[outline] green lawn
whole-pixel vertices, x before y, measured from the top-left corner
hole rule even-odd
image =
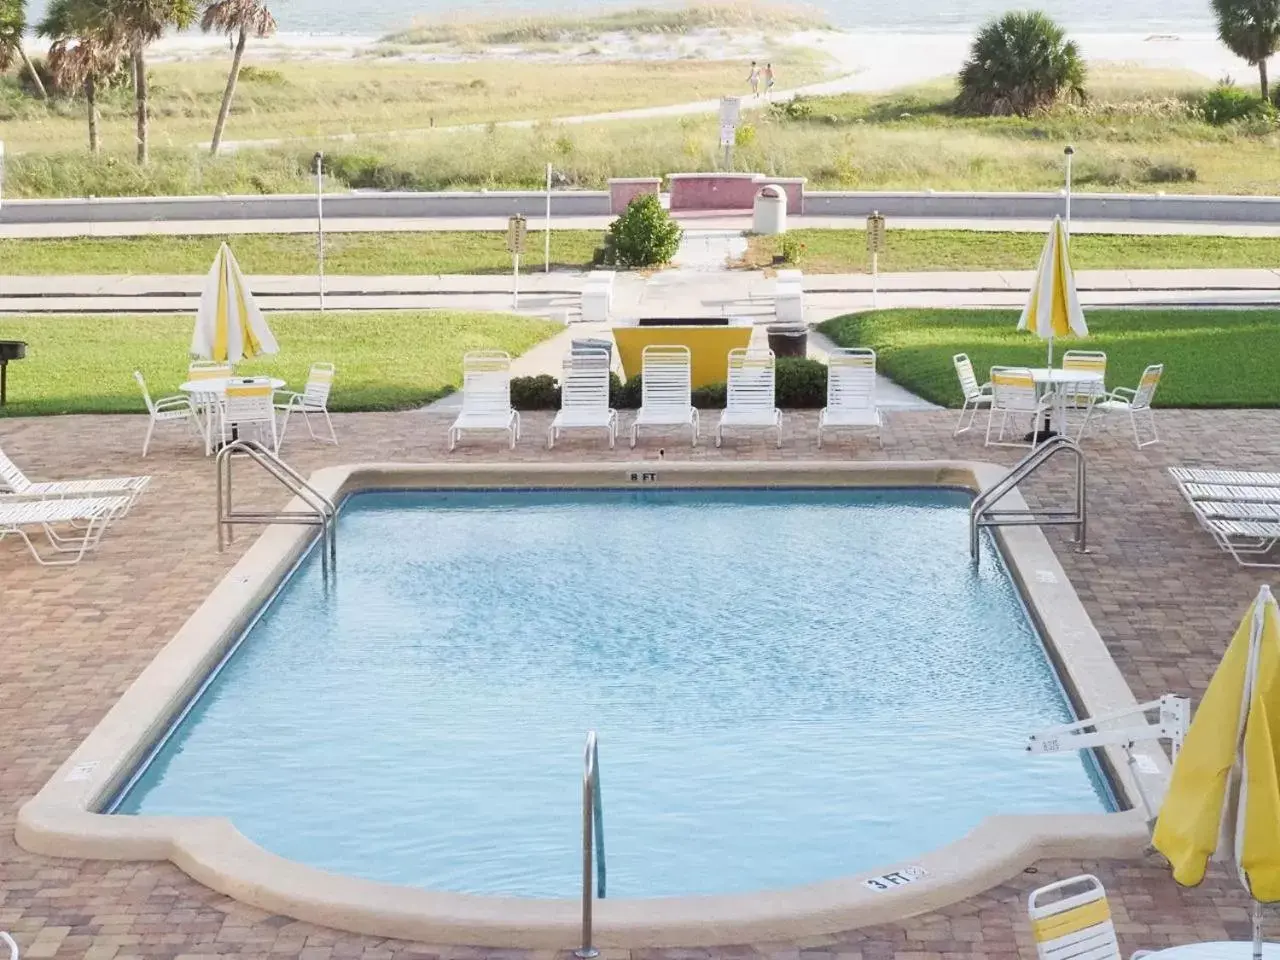
[[[1163,363],[1166,370],[1154,403],[1169,407],[1280,407],[1280,310],[1098,310],[1086,311],[1090,337],[1057,342],[1057,351],[1077,347],[1108,352],[1107,387],[1135,386],[1143,369],[1149,363]],[[957,408],[962,399],[952,361],[953,354],[967,352],[981,381],[993,365],[1044,366],[1047,345],[1030,334],[1016,332],[1018,310],[897,309],[836,317],[819,328],[841,346],[868,346],[877,350],[879,370],[906,388],[933,402]]]
[[[253,234],[230,236],[160,236],[0,240],[0,274],[23,275],[75,274],[125,275],[207,273],[222,240],[228,242],[245,272],[256,274],[313,274],[317,268],[317,237],[313,234]],[[506,248],[506,233],[461,231],[455,232],[383,233],[329,233],[325,239],[325,272],[330,275],[481,274],[511,272],[512,259]],[[601,231],[552,231],[552,267],[580,269],[590,263],[594,249],[603,241]],[[526,267],[541,271],[543,264],[543,234],[530,232]]]
[[[562,329],[556,322],[505,315],[443,311],[405,312],[345,312],[272,314],[267,318],[280,344],[280,353],[236,366],[244,374],[268,373],[285,379],[291,388],[301,389],[312,361],[335,362],[337,373],[330,404],[333,410],[377,410],[411,408],[434,400],[460,384],[462,354],[473,349],[503,349],[515,356]],[[119,315],[111,316],[0,317],[0,339],[23,339],[29,343],[27,359],[9,366],[9,402],[0,416],[121,412],[143,412],[143,402],[131,372],[142,370],[154,398],[173,393],[185,377],[193,317]]]
[[[1265,237],[1227,237],[1168,235],[1075,234],[1071,239],[1071,259],[1074,269],[1273,268],[1280,264],[1280,239]],[[881,272],[900,272],[957,270],[1035,270],[1046,239],[1046,233],[925,230],[893,230],[891,221],[886,252],[880,256],[878,265]],[[788,246],[797,243],[804,245],[796,265],[812,274],[870,272],[864,230],[805,229],[788,231]],[[771,264],[773,256],[782,252],[782,237],[752,237],[743,264],[755,268]]]

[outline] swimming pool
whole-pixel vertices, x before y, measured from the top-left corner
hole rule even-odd
[[[326,591],[317,562],[304,560],[118,803],[120,813],[227,816],[248,838],[285,857],[335,872],[440,890],[542,897],[571,897],[579,891],[581,748],[587,729],[599,731],[610,897],[739,892],[814,882],[908,859],[959,838],[990,814],[1110,810],[1110,794],[1088,760],[1057,756],[1030,758],[1021,750],[1025,734],[1071,716],[1065,699],[1015,587],[991,545],[977,572],[967,560],[967,493],[943,490],[679,490],[363,493],[348,500],[340,519],[340,576]]]

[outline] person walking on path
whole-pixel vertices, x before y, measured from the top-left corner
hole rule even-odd
[[[751,61],[749,76],[747,78],[753,97],[759,97],[760,71],[756,61]]]
[[[771,63],[767,63],[764,69],[763,74],[765,85],[765,92],[766,98],[770,97],[775,83],[775,78],[773,69]]]

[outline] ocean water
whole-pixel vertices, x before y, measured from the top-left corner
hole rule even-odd
[[[553,0],[520,0],[514,3],[499,3],[492,0],[282,0],[270,4],[283,32],[365,36],[380,35],[410,24],[415,18],[478,15],[503,17],[542,12],[591,12],[606,9],[660,4],[667,0],[598,0],[592,3],[567,4]],[[863,0],[807,0],[808,5],[823,12],[834,26],[851,29],[918,32],[970,31],[978,24],[1011,8],[1009,0],[917,0],[907,3],[867,2]],[[1123,4],[1108,0],[1042,0],[1029,5],[1045,11],[1073,31],[1104,33],[1141,33],[1202,32],[1213,29],[1208,0],[1132,0]],[[44,0],[35,0],[29,14],[33,22],[43,15]]]
[[[808,883],[900,862],[959,838],[992,813],[1102,811],[1110,801],[1091,764],[1077,755],[1031,757],[1022,749],[1026,734],[1071,716],[1053,672],[1007,573],[990,548],[976,573],[967,556],[967,495],[942,491],[772,491],[385,493],[355,497],[341,511],[337,587],[324,590],[317,561],[302,566],[124,797],[120,813],[228,816],[247,836],[278,854],[340,873],[443,890],[571,898],[580,887],[582,748],[588,728],[598,731],[610,897],[733,892]]]

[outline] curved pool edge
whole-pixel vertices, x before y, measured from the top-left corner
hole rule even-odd
[[[299,526],[268,527],[42,789],[18,811],[16,839],[28,851],[56,856],[124,860],[169,860],[204,885],[258,908],[341,929],[378,936],[501,947],[564,948],[578,946],[580,918],[577,900],[542,900],[442,893],[339,876],[276,856],[244,837],[227,819],[106,815],[97,812],[110,800],[307,548],[315,531]],[[1041,858],[1138,858],[1149,838],[1143,816],[1133,811],[1105,814],[993,816],[961,839],[911,861],[846,878],[782,890],[733,895],[599,901],[596,905],[596,942],[610,948],[700,946],[807,937],[899,920],[965,899],[998,884]],[[997,465],[961,461],[918,462],[483,464],[356,464],[317,471],[310,481],[334,500],[361,489],[463,488],[765,486],[769,485],[987,488],[1007,472]],[[999,543],[1071,698],[1083,716],[1130,707],[1134,699],[1039,527],[1000,528]],[[1144,787],[1157,800],[1168,762],[1158,744],[1142,744]],[[1137,795],[1119,751],[1107,750],[1104,758],[1121,803]],[[923,869],[924,877],[887,890],[872,890],[864,880],[911,867]],[[1015,490],[1009,508],[1024,506]]]

